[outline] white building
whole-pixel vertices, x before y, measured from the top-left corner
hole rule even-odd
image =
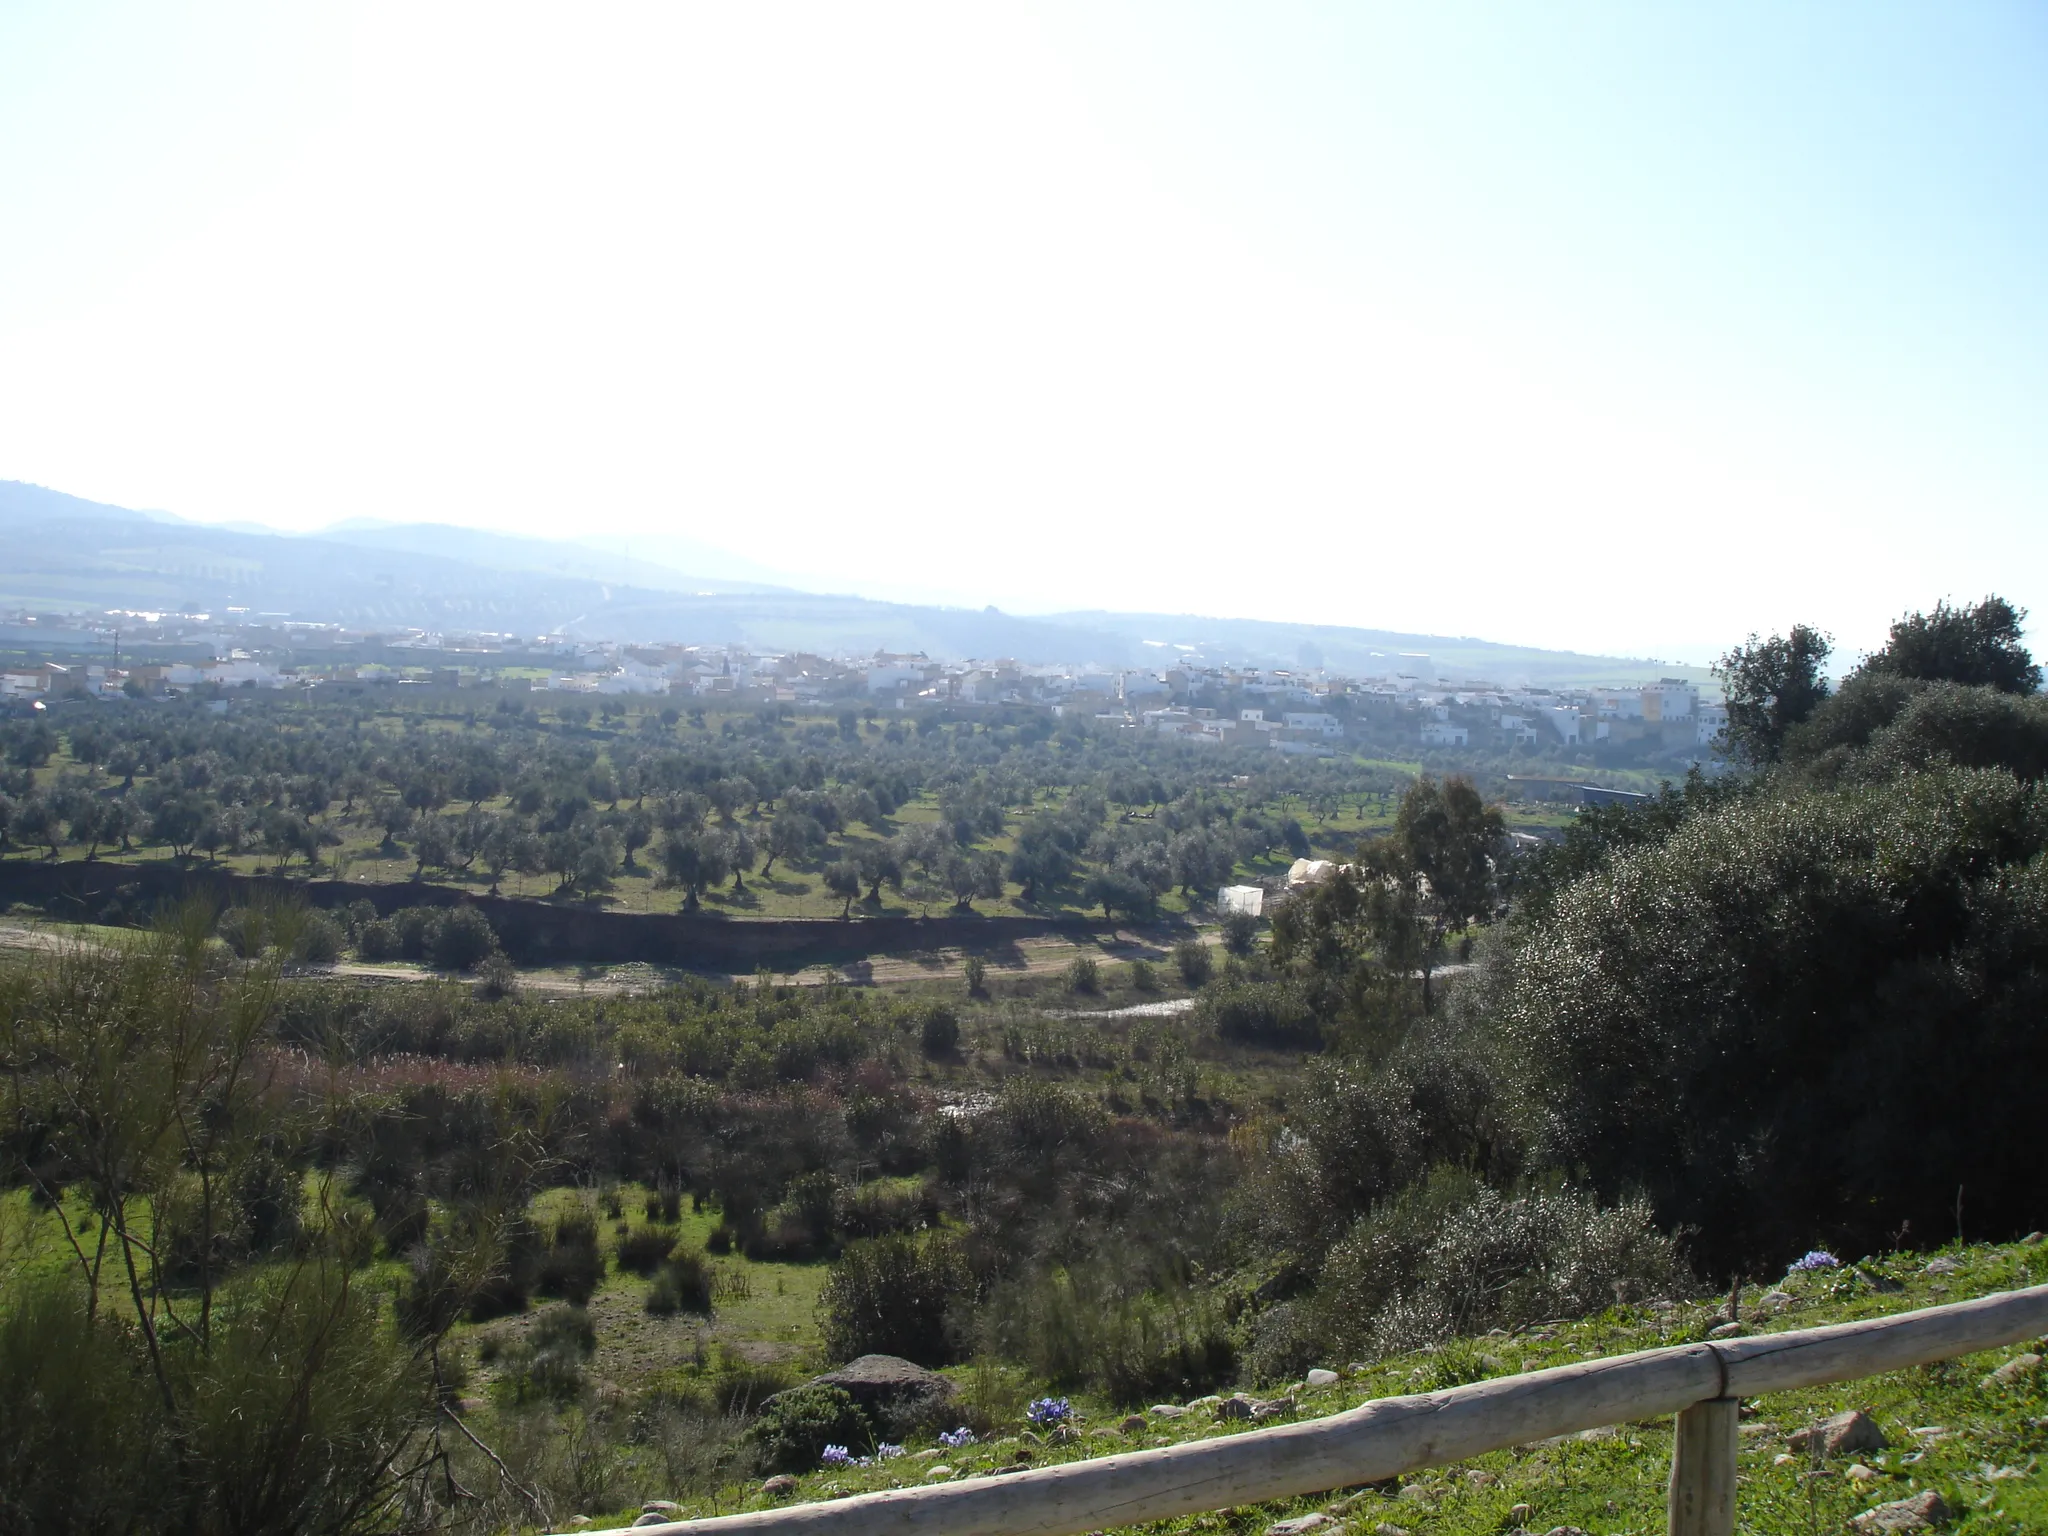
[[[1264,892],[1260,886],[1240,886],[1219,887],[1216,904],[1219,915],[1226,915],[1242,912],[1256,918],[1262,915]]]
[[[1469,744],[1469,731],[1467,727],[1438,720],[1430,720],[1423,723],[1421,730],[1421,741],[1423,745],[1444,747],[1453,746],[1463,747]]]
[[[1282,717],[1285,728],[1290,730],[1316,733],[1326,737],[1341,737],[1343,733],[1342,723],[1335,715],[1319,712],[1284,712]]]

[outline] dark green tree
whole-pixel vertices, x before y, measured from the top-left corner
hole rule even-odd
[[[1756,767],[1776,761],[1781,757],[1787,732],[1808,718],[1829,695],[1830,686],[1822,670],[1833,649],[1831,637],[1808,626],[1795,623],[1789,636],[1752,637],[1723,656],[1713,671],[1723,682],[1727,710],[1726,745],[1733,756]]]
[[[1990,596],[1969,609],[1939,601],[1931,613],[1913,613],[1893,622],[1886,646],[1864,662],[1865,671],[1916,679],[1993,687],[2006,693],[2029,694],[2041,688],[2041,672],[2021,640],[2021,627],[2028,613],[2000,597]]]

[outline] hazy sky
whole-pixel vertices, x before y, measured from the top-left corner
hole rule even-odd
[[[1691,660],[1802,617],[1864,646],[1902,609],[1996,589],[2048,616],[2048,9],[2036,3],[1786,5],[1088,4],[226,5],[0,0],[0,476],[191,516],[309,528],[349,516],[447,521],[543,535],[673,531],[839,589],[993,603],[1021,611],[1093,606],[1308,618]]]

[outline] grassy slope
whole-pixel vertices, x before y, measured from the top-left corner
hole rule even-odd
[[[2010,1388],[1982,1384],[1986,1372],[2021,1351],[2016,1348],[1866,1380],[1758,1399],[1742,1433],[1738,1530],[1757,1536],[1798,1536],[1847,1530],[1846,1520],[1864,1508],[1933,1486],[1958,1514],[1951,1530],[1971,1536],[2048,1532],[2048,1374]],[[1254,1535],[1274,1520],[1330,1507],[1359,1534],[1393,1526],[1417,1536],[1498,1536],[1520,1524],[1539,1532],[1567,1524],[1601,1536],[1646,1536],[1663,1528],[1671,1423],[1660,1419],[1500,1453],[1404,1478],[1400,1488],[1342,1499],[1332,1495],[1165,1521],[1153,1529]],[[1634,1307],[1509,1335],[1464,1342],[1346,1372],[1338,1386],[1300,1394],[1303,1416],[1333,1413],[1366,1400],[1700,1338],[1715,1320],[1712,1301],[1665,1309]],[[1900,1256],[1875,1267],[1904,1282],[1904,1291],[1882,1294],[1861,1281],[1824,1275],[1787,1280],[1791,1303],[1772,1309],[1756,1286],[1745,1291],[1745,1310],[1760,1309],[1759,1331],[1771,1332],[1877,1316],[2048,1281],[2048,1250],[2037,1244],[1948,1250],[1956,1272],[1929,1276],[1922,1256]],[[798,1499],[817,1499],[924,1482],[938,1465],[969,1477],[1028,1454],[1040,1464],[1231,1433],[1199,1410],[1128,1437],[1115,1428],[1123,1414],[1102,1403],[1082,1403],[1079,1444],[1042,1448],[1018,1431],[967,1450],[908,1456],[873,1468],[815,1472],[802,1479]],[[1861,1458],[1879,1475],[1867,1485],[1844,1476],[1848,1463],[1781,1462],[1789,1432],[1852,1406],[1872,1413],[1893,1443],[1889,1451]],[[769,1503],[756,1493],[745,1507]]]

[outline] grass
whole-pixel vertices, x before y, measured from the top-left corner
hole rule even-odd
[[[1961,1536],[2040,1536],[2048,1519],[2048,1374],[2010,1386],[1985,1385],[1987,1372],[2022,1351],[2018,1346],[1928,1367],[1755,1400],[1742,1432],[1737,1529],[1753,1536],[1816,1536],[1847,1531],[1850,1517],[1875,1504],[1936,1488],[1957,1516],[1949,1529]],[[1218,1532],[1254,1536],[1274,1521],[1326,1508],[1361,1531],[1397,1529],[1418,1536],[1498,1536],[1519,1526],[1538,1532],[1571,1525],[1597,1536],[1645,1536],[1662,1529],[1671,1443],[1669,1419],[1616,1426],[1418,1472],[1393,1485],[1187,1516],[1146,1527],[1155,1533]],[[1358,1368],[1330,1361],[1344,1376],[1334,1387],[1299,1390],[1300,1418],[1321,1417],[1378,1398],[1702,1338],[1716,1320],[1712,1300],[1659,1307],[1629,1307],[1507,1335],[1464,1341]],[[1903,1283],[1903,1291],[1881,1292],[1857,1278],[1823,1275],[1788,1278],[1789,1303],[1767,1303],[1763,1286],[1744,1291],[1745,1311],[1764,1333],[1872,1317],[2048,1281],[2048,1250],[2039,1243],[1949,1249],[1954,1273],[1929,1275],[1925,1255],[1903,1255],[1869,1267]],[[1043,1465],[1239,1432],[1198,1408],[1179,1419],[1153,1418],[1135,1435],[1121,1430],[1124,1413],[1103,1403],[1078,1402],[1080,1439],[1070,1447],[1037,1443],[1022,1424],[963,1451],[918,1444],[907,1457],[868,1468],[824,1469],[801,1477],[795,1499],[812,1500],[924,1483],[939,1465],[970,1478],[1023,1459]],[[1846,1461],[1785,1460],[1789,1434],[1847,1407],[1870,1412],[1892,1443],[1888,1451],[1861,1457],[1876,1478],[1866,1483],[1848,1478]],[[772,1501],[756,1493],[744,1507],[767,1507]],[[686,1503],[684,1517],[711,1512]]]

